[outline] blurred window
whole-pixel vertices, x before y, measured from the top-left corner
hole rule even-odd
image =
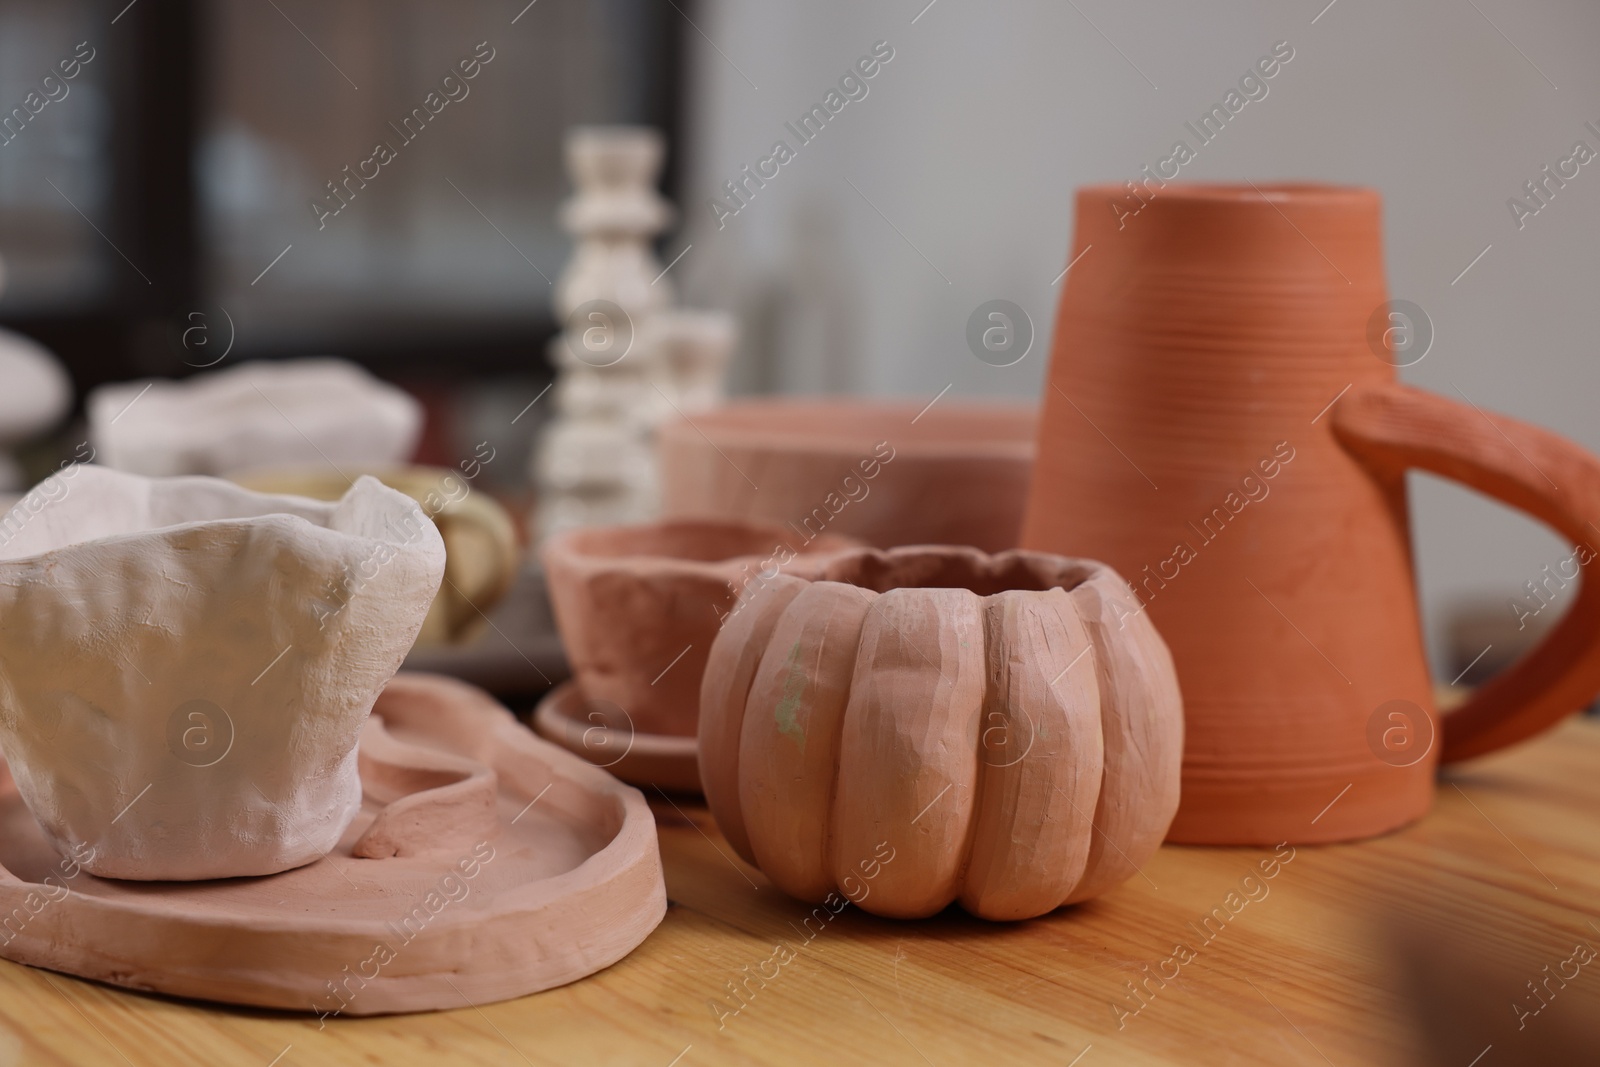
[[[580,4],[495,0],[7,0],[0,7],[0,108],[18,107],[85,40],[95,52],[61,100],[48,102],[0,153],[0,254],[10,270],[0,321],[37,337],[66,358],[80,387],[138,375],[187,373],[180,339],[197,311],[230,322],[234,357],[344,354],[390,376],[543,371],[552,284],[571,252],[554,216],[569,187],[560,155],[563,130],[580,122],[644,122],[675,133],[679,51],[688,23],[673,6],[654,0],[586,0]],[[340,211],[319,218],[314,201]],[[374,163],[380,143],[393,155]]]
[[[108,162],[107,66],[102,50],[90,42],[95,5],[64,0],[8,0],[0,9],[0,165],[0,255],[6,266],[6,286],[0,298],[0,315],[72,309],[105,295],[115,253],[84,219],[105,226],[107,210]],[[81,54],[93,56],[86,64],[77,57]]]

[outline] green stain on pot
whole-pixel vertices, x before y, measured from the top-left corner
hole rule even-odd
[[[789,654],[783,690],[774,713],[775,722],[780,733],[793,739],[798,744],[803,744],[805,739],[804,727],[799,718],[806,680],[800,661],[801,643],[797,640]]]

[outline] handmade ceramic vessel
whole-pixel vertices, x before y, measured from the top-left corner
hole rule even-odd
[[[1159,846],[1177,806],[1183,711],[1169,653],[1123,580],[1103,564],[1036,553],[927,546],[843,553],[746,590],[735,615],[717,636],[701,687],[700,764],[706,800],[729,843],[787,893],[812,902],[840,894],[875,914],[907,918],[932,915],[955,901],[985,919],[1023,919],[1097,895],[1129,878]]]
[[[283,361],[255,361],[177,381],[151,380],[100,386],[87,399],[90,435],[99,463],[144,475],[227,474],[254,467],[300,464],[346,469],[397,464],[409,459],[422,428],[422,406],[404,391],[379,380],[349,361],[324,358]]]
[[[651,336],[646,342],[654,346],[660,365],[661,377],[671,395],[669,404],[657,393],[658,421],[667,421],[679,415],[690,415],[715,408],[724,402],[726,373],[738,339],[738,329],[734,317],[726,312],[688,309],[669,309],[653,313],[645,324]]]
[[[698,765],[698,738],[694,735],[639,733],[621,708],[611,702],[587,699],[578,683],[570,680],[553,687],[536,705],[532,720],[533,728],[540,736],[557,743],[611,773],[621,781],[682,793],[700,793],[702,789]]]
[[[929,543],[973,545],[990,552],[1017,546],[1035,443],[1037,414],[1033,404],[877,403],[850,400],[794,401],[741,401],[664,426],[660,435],[664,513],[670,517],[703,517],[765,521],[784,525],[798,538],[829,532],[846,534],[880,547]]]
[[[259,494],[211,478],[150,479],[90,465],[57,474],[41,486],[52,503],[27,517],[0,549],[0,738],[20,795],[62,855],[93,854],[82,866],[97,875],[135,879],[199,879],[268,874],[309,862],[331,850],[361,806],[355,748],[362,722],[420,628],[444,569],[444,548],[436,530],[411,499],[367,477],[357,481],[337,504]]]
[[[583,724],[577,733],[545,716],[548,736],[604,764],[649,735],[688,739],[696,735],[701,678],[713,640],[747,581],[769,578],[794,560],[855,547],[858,542],[828,534],[806,543],[779,527],[756,523],[684,521],[575,530],[550,537],[541,549],[557,624],[587,710],[570,709],[565,718]]]
[[[417,466],[331,471],[325,465],[252,471],[232,479],[259,492],[308,496],[320,500],[338,499],[349,486],[349,478],[367,473],[416,500],[438,528],[447,549],[445,576],[415,643],[419,646],[468,643],[488,629],[488,613],[502,600],[516,578],[520,552],[515,526],[507,511],[486,492],[473,490],[470,477],[454,470]]]
[[[1411,467],[1450,477],[1529,512],[1573,541],[1589,541],[1600,518],[1600,463],[1567,441],[1525,424],[1396,384],[1394,366],[1426,353],[1420,309],[1389,305],[1383,277],[1379,195],[1373,190],[1316,185],[1168,185],[1157,191],[1136,217],[1118,219],[1123,188],[1093,187],[1079,191],[1073,268],[1062,296],[1023,544],[1102,558],[1126,575],[1174,653],[1188,716],[1181,805],[1170,836],[1177,841],[1229,844],[1330,841],[1368,836],[1408,823],[1428,809],[1437,761],[1467,758],[1529,736],[1583,704],[1600,688],[1600,588],[1586,582],[1568,616],[1540,648],[1441,722],[1433,707],[1415,597],[1404,476]]]
[[[667,148],[660,130],[633,126],[580,126],[569,129],[564,139],[565,163],[576,193],[561,205],[558,222],[576,239],[573,256],[554,283],[553,310],[565,328],[546,350],[557,377],[548,406],[555,408],[534,452],[530,472],[540,492],[535,518],[542,536],[567,529],[643,521],[657,515],[659,490],[651,438],[664,387],[670,395],[650,320],[672,304],[674,283],[654,254],[655,238],[671,222],[675,211],[654,188]]]
[[[531,734],[487,694],[454,680],[402,672],[385,687],[361,733],[359,765],[365,793],[360,814],[324,860],[266,878],[138,885],[97,877],[83,869],[84,853],[58,858],[28,817],[2,764],[0,773],[0,910],[7,919],[0,952],[5,958],[134,989],[335,1017],[461,1008],[525,995],[578,979],[616,962],[641,943],[666,913],[666,899],[654,820],[640,793]]]
[[[63,365],[52,353],[31,339],[8,330],[0,330],[0,381],[6,384],[0,392],[0,450],[7,449],[48,429],[63,417],[72,406],[73,392],[71,381]],[[0,451],[0,487],[9,490],[23,485],[21,469],[7,451]],[[0,278],[0,291],[5,287]]]

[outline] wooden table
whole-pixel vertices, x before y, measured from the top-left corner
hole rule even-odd
[[[992,926],[954,912],[916,924],[880,920],[848,908],[803,947],[799,926],[809,911],[734,859],[703,807],[654,795],[671,908],[659,929],[629,959],[586,981],[516,1001],[429,1015],[329,1021],[214,1007],[135,994],[0,962],[0,1064],[358,1065],[379,1064],[830,1064],[1272,1064],[1447,1064],[1453,1067],[1600,1062],[1600,959],[1547,984],[1548,1006],[1519,1020],[1512,1003],[1538,1006],[1525,983],[1565,970],[1578,942],[1600,946],[1600,722],[1575,720],[1533,743],[1457,770],[1442,782],[1434,812],[1405,831],[1365,844],[1297,849],[1270,880],[1249,882],[1236,915],[1226,902],[1272,850],[1164,847],[1136,878],[1098,901],[1029,923]],[[753,979],[740,1010],[727,985],[757,971],[784,938],[797,953],[765,987]],[[1190,925],[1220,906],[1227,920],[1209,943]],[[1142,1008],[1129,992],[1129,982],[1147,981]],[[1190,947],[1187,963],[1171,959],[1177,941]]]

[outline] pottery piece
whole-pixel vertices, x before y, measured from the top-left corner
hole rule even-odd
[[[700,793],[702,789],[698,763],[698,740],[696,736],[641,733],[631,728],[625,716],[618,715],[616,706],[604,702],[587,700],[577,682],[567,681],[553,688],[536,705],[532,723],[537,734],[579,755],[623,781],[683,793]]]
[[[0,380],[5,387],[0,393],[0,449],[7,449],[47,430],[60,420],[72,406],[73,394],[72,384],[63,365],[51,352],[31,339],[8,330],[0,329]],[[8,452],[0,451],[0,489],[14,489],[22,484],[22,471]]]
[[[155,379],[101,386],[90,393],[87,403],[91,440],[100,463],[144,475],[227,474],[254,467],[305,464],[344,469],[398,464],[411,457],[422,427],[422,406],[402,390],[377,379],[352,362],[330,358],[281,361],[255,361],[177,381]]]
[[[582,400],[562,401],[561,406],[585,409],[572,417],[558,416],[543,432],[533,457],[533,476],[540,493],[533,520],[541,538],[566,530],[591,526],[636,523],[651,520],[657,516],[659,491],[656,461],[642,413],[653,407],[650,395],[637,390],[635,412],[624,417],[615,411],[588,409],[589,402],[612,404],[617,397],[600,397],[604,387],[589,388],[587,384],[575,384],[572,391],[591,394]]]
[[[634,728],[648,734],[695,735],[701,676],[712,641],[747,580],[774,572],[798,559],[853,548],[858,542],[829,534],[796,549],[788,532],[776,526],[744,522],[683,521],[584,529],[552,537],[541,549],[557,623],[577,680],[586,698],[611,702],[625,711]]]
[[[1418,818],[1430,804],[1436,763],[1480,754],[1544,729],[1600,690],[1600,587],[1585,582],[1570,613],[1544,645],[1441,722],[1432,700],[1414,589],[1404,472],[1412,467],[1449,477],[1530,512],[1575,542],[1588,542],[1600,520],[1600,463],[1574,445],[1528,425],[1396,384],[1394,365],[1426,354],[1420,310],[1386,302],[1378,194],[1373,190],[1308,184],[1167,185],[1120,227],[1121,186],[1079,190],[1073,267],[1061,300],[1023,545],[1102,558],[1126,575],[1173,652],[1188,714],[1182,802],[1170,835],[1174,841],[1238,845],[1347,840],[1384,832]]]
[[[51,502],[25,521],[0,548],[0,737],[18,792],[62,855],[89,848],[83,868],[97,875],[130,879],[199,879],[268,874],[316,860],[334,846],[361,806],[356,749],[361,723],[423,623],[444,567],[444,544],[414,501],[370,478],[360,478],[337,504],[258,494],[210,477],[152,479],[85,464],[53,476],[39,487]]]
[[[1158,848],[1177,806],[1183,706],[1167,649],[1123,580],[1102,563],[1013,550],[990,556],[969,547],[921,546],[839,554],[750,587],[713,646],[701,689],[700,766],[707,803],[730,844],[788,894],[813,902],[841,895],[874,914],[904,918],[931,916],[957,900],[974,915],[995,920],[1026,919],[1099,894],[1129,878]]]
[[[726,373],[739,336],[733,316],[723,312],[685,309],[669,309],[652,315],[646,324],[661,368],[662,393],[658,398],[657,423],[671,421],[677,417],[710,410],[724,403]]]
[[[641,522],[657,518],[661,506],[655,432],[663,421],[718,405],[723,398],[725,373],[738,335],[734,322],[726,313],[673,308],[673,280],[655,255],[653,244],[676,213],[654,188],[665,156],[666,141],[658,130],[635,126],[578,126],[567,131],[564,159],[577,192],[561,206],[559,224],[576,239],[573,257],[556,281],[552,309],[564,328],[548,347],[548,360],[557,369],[551,401],[555,414],[542,434],[530,468],[540,494],[535,519],[541,538],[567,529]]]
[[[666,516],[753,520],[785,524],[799,537],[812,537],[824,531],[851,535],[878,547],[929,543],[970,545],[994,552],[1017,545],[1035,444],[1037,417],[1034,405],[958,403],[886,403],[849,400],[745,400],[661,428],[663,504]]]
[[[660,130],[640,125],[582,125],[569,128],[563,140],[564,161],[576,192],[561,205],[558,220],[563,229],[577,238],[573,259],[558,280],[554,301],[563,313],[599,296],[615,301],[631,314],[645,313],[669,307],[674,295],[672,278],[659,278],[662,266],[654,254],[653,241],[672,222],[676,211],[655,189],[665,159],[666,141]]]
[[[445,576],[416,640],[418,646],[470,643],[488,629],[488,613],[501,601],[517,577],[520,553],[515,525],[507,511],[486,492],[472,490],[469,477],[448,469],[416,466],[330,471],[325,466],[268,469],[235,476],[233,481],[259,492],[305,496],[321,500],[338,499],[349,486],[349,479],[367,473],[416,500],[438,528],[446,548]]]
[[[378,697],[360,744],[364,807],[331,854],[312,864],[264,878],[161,884],[134,884],[97,878],[76,859],[60,859],[32,820],[8,777],[0,777],[0,957],[135,989],[328,1016],[452,1009],[513,998],[574,981],[616,962],[643,941],[665,915],[666,900],[654,820],[641,794],[530,734],[486,694],[450,679],[400,673]]]
[[[658,387],[664,376],[648,320],[671,305],[673,285],[654,253],[653,241],[674,217],[672,207],[655,189],[667,146],[659,130],[632,126],[579,126],[567,131],[564,160],[577,192],[561,206],[559,222],[576,240],[573,256],[555,284],[553,311],[565,329],[547,349],[557,375],[552,398],[555,415],[543,433],[530,470],[540,491],[536,519],[542,535],[584,526],[644,521],[657,515],[659,488],[651,436],[662,397]]]
[[[701,678],[713,638],[746,582],[754,576],[773,574],[793,560],[854,547],[858,542],[828,534],[794,548],[798,539],[779,527],[756,523],[683,521],[569,531],[550,538],[541,549],[557,624],[587,709],[579,718],[632,737],[659,735],[687,738],[696,734]],[[587,746],[574,750],[608,758],[616,753]],[[545,736],[570,744],[570,732],[564,729]]]

